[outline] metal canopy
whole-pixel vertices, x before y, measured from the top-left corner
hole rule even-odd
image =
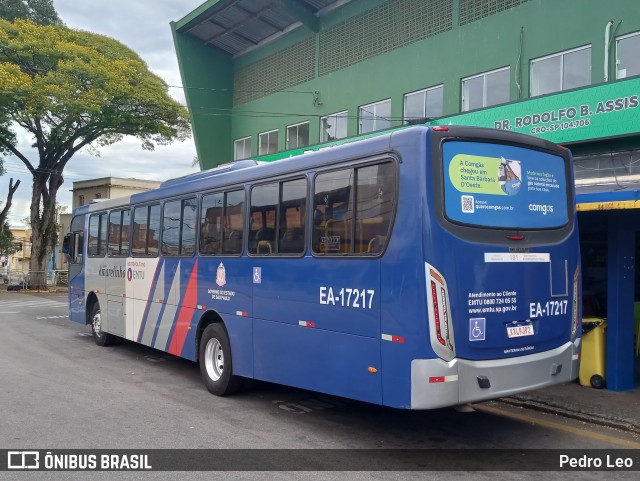
[[[317,33],[320,29],[319,16],[341,5],[348,3],[351,0],[221,0],[188,25],[183,31],[231,55],[236,56],[274,39],[296,28],[303,26]]]
[[[628,182],[624,184],[614,183],[591,185],[580,185],[576,186],[576,202],[578,211],[613,210],[636,209],[640,209],[640,186]]]

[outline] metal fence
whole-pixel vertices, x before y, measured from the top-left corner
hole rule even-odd
[[[68,284],[68,272],[65,270],[54,270],[45,272],[41,271],[26,271],[7,270],[5,271],[0,271],[0,283],[5,285],[10,290],[14,290],[29,289],[41,281],[45,281],[41,283],[46,285],[47,290],[57,291],[60,288],[66,288]]]

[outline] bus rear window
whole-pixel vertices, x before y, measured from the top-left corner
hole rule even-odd
[[[455,222],[485,227],[535,229],[556,228],[566,225],[568,221],[567,200],[568,190],[564,157],[536,150],[501,144],[464,141],[448,141],[443,144],[445,214],[447,218]]]

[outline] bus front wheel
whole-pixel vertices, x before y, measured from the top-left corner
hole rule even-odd
[[[102,330],[101,313],[99,303],[95,302],[92,307],[91,320],[92,332],[95,343],[100,346],[107,346],[112,345],[115,339],[113,335],[107,333]]]
[[[223,324],[219,323],[215,323],[206,327],[202,335],[199,347],[199,355],[200,369],[203,380],[207,390],[213,394],[220,396],[224,396],[232,394],[238,391],[242,385],[242,379],[232,374],[232,360],[230,344],[227,332]]]

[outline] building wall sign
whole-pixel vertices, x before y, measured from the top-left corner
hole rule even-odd
[[[432,121],[429,125],[469,125],[507,130],[537,136],[554,142],[565,143],[637,133],[640,133],[640,78],[636,78],[527,100],[489,109],[452,116]]]

